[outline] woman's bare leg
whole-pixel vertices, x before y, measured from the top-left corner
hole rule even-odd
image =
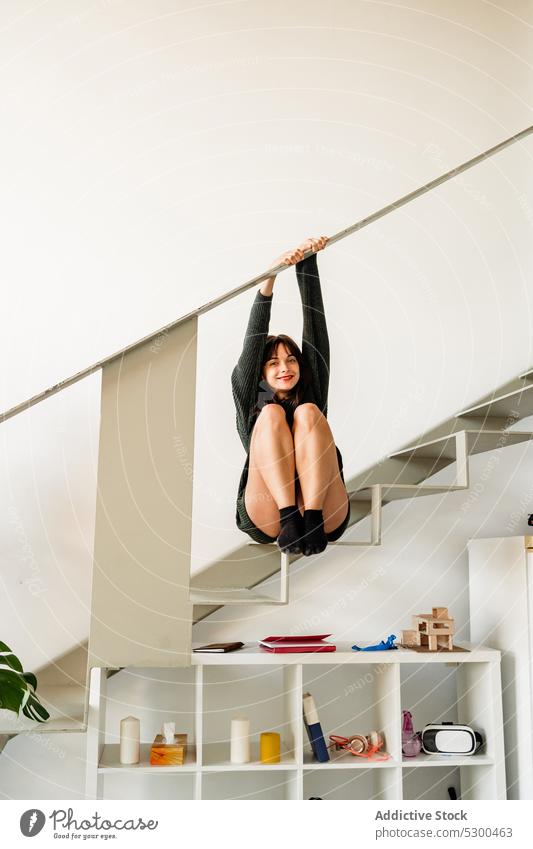
[[[340,476],[340,472],[337,460],[337,473],[334,479],[328,488],[322,510],[324,519],[324,532],[329,533],[337,529],[345,518],[348,511],[348,496],[345,484]],[[299,480],[296,485],[296,492],[297,504],[302,515],[305,509]]]
[[[292,433],[287,424],[283,407],[272,404],[264,407],[253,429],[250,450],[249,473],[244,495],[246,509],[253,523],[268,536],[278,537],[280,530],[280,508],[297,503],[301,513],[317,504],[322,506],[324,533],[328,533],[338,527],[346,516],[348,505],[347,493],[339,471],[337,456],[332,434],[326,419],[314,404],[304,404],[296,408]],[[299,480],[295,491],[294,478],[297,465]],[[306,488],[302,492],[302,479]]]
[[[284,408],[276,404],[267,404],[263,408],[254,426],[250,446],[250,457],[248,478],[244,494],[244,499],[247,512],[253,523],[266,534],[277,538],[280,530],[280,509],[295,504],[295,464],[293,436],[286,420]]]
[[[293,428],[295,462],[298,475],[305,509],[323,509],[329,487],[339,470],[335,445],[332,433],[327,420],[315,404],[305,403],[295,408]]]
[[[345,486],[341,478],[333,435],[326,419],[315,404],[305,403],[295,409],[293,428],[295,463],[299,479],[298,501],[303,505],[305,511],[313,511],[308,515],[318,520],[322,511],[323,524],[322,531],[324,535],[338,527],[345,517],[348,509],[348,498]],[[319,543],[320,531],[314,531],[308,535],[316,543],[308,553],[323,550],[326,544],[324,539]]]

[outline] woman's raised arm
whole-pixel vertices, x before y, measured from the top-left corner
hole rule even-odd
[[[276,274],[265,280],[256,294],[251,310],[241,353],[231,376],[232,389],[238,415],[241,421],[246,422],[256,406],[258,384],[260,379],[260,371],[262,355],[268,332],[270,319],[273,289]],[[282,263],[289,265],[295,264],[304,254],[303,249],[299,248],[285,252],[272,262],[271,269]]]
[[[323,413],[327,416],[327,406],[329,385],[330,363],[330,355],[329,340],[319,277],[316,252],[296,264],[296,274],[302,302],[303,318],[302,352],[311,369],[314,393],[317,400],[317,404]],[[321,237],[317,239],[309,239],[300,246],[306,251],[310,249],[319,250],[323,248],[328,241],[328,237]]]
[[[268,333],[272,300],[272,296],[265,296],[258,290],[251,308],[241,353],[231,375],[232,392],[237,410],[237,418],[245,428],[249,418],[255,406],[261,365],[262,354]]]

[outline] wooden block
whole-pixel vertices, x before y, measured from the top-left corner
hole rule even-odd
[[[156,737],[150,751],[150,764],[155,766],[184,765],[187,749],[187,734],[179,733],[174,734],[174,744],[165,744],[163,735],[159,734]]]
[[[402,630],[402,643],[405,645],[420,645],[420,635],[418,631],[414,630]]]
[[[432,614],[434,618],[441,619],[449,619],[448,608],[444,607],[432,607]]]
[[[452,629],[453,622],[450,620],[433,620],[428,623],[428,633],[433,634],[447,634],[453,632]]]

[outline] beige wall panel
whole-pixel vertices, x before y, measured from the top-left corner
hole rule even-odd
[[[184,666],[190,663],[191,618],[192,612],[189,597],[196,364],[197,319],[195,318],[111,363],[103,369],[101,413],[89,660],[90,666]]]

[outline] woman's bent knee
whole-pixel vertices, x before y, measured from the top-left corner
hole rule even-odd
[[[256,425],[260,422],[270,422],[268,423],[286,422],[286,417],[284,408],[280,404],[271,403],[269,404],[265,404],[261,410],[256,421]]]
[[[294,423],[298,425],[302,424],[308,426],[314,426],[321,422],[327,423],[327,421],[317,405],[310,402],[306,402],[296,407],[294,411]]]
[[[251,448],[253,447],[256,440],[264,434],[274,431],[277,433],[282,433],[286,430],[292,439],[292,435],[287,422],[284,409],[280,405],[274,404],[269,404],[264,406],[256,420],[252,433],[251,442]]]

